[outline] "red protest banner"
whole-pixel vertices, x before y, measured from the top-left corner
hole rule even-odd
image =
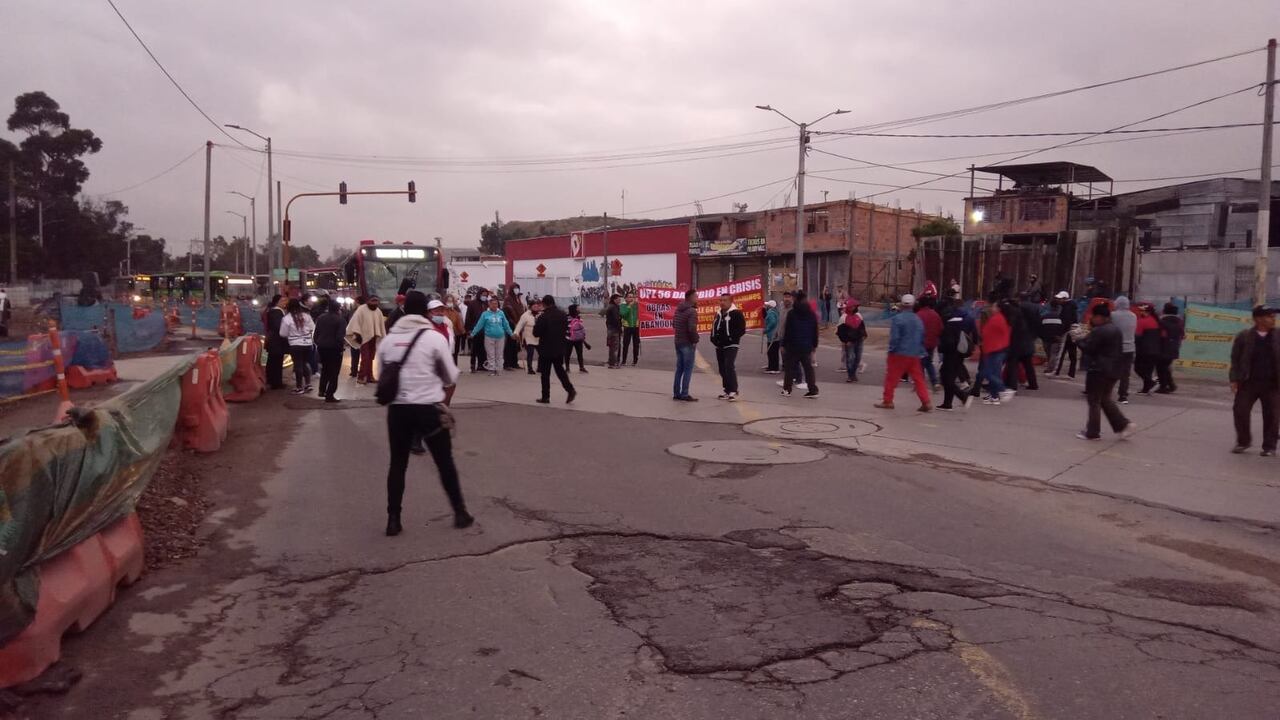
[[[719,297],[725,293],[731,294],[734,304],[743,312],[747,329],[763,327],[763,278],[758,275],[752,277],[697,289],[698,332],[706,334],[711,331],[714,316],[719,308]],[[642,338],[673,337],[672,320],[677,307],[684,299],[684,291],[662,287],[640,286],[637,290],[640,334]]]

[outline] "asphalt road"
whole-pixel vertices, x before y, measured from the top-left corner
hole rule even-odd
[[[234,410],[232,436],[224,452],[202,460],[215,497],[205,554],[123,591],[117,606],[89,632],[65,643],[66,661],[85,676],[68,694],[29,700],[28,717],[171,718],[1274,718],[1280,693],[1280,568],[1274,531],[968,469],[870,457],[834,446],[799,443],[823,456],[804,465],[744,464],[734,445],[710,446],[709,461],[673,455],[675,445],[756,440],[736,422],[693,422],[637,416],[624,404],[593,412],[465,400],[469,377],[460,391],[456,453],[476,527],[455,531],[429,459],[411,463],[403,536],[384,538],[385,412],[365,398],[326,408],[309,399],[276,395]]]

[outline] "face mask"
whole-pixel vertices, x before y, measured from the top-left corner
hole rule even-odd
[[[485,296],[481,296],[481,301],[486,303],[489,301],[489,297],[487,295]]]
[[[432,316],[431,319],[435,324],[442,325],[446,324],[448,322],[448,318],[443,316]]]

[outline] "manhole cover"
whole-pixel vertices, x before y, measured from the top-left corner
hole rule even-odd
[[[827,456],[824,451],[808,447],[777,442],[749,440],[720,440],[678,444],[668,448],[668,452],[677,456],[699,461],[728,464],[764,465],[805,463],[820,460]]]
[[[774,418],[759,420],[746,424],[743,429],[748,433],[778,438],[800,440],[822,440],[848,438],[873,434],[880,428],[872,422],[843,418],[821,417],[798,417],[796,418]]]

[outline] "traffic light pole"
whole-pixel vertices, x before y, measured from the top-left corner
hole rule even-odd
[[[302,193],[295,195],[286,203],[283,214],[282,227],[282,268],[285,274],[283,285],[287,286],[288,281],[289,251],[291,240],[291,221],[289,215],[292,203],[300,198],[309,197],[341,197],[345,205],[345,197],[357,195],[365,196],[372,195],[404,195],[409,197],[410,202],[416,202],[417,191],[414,183],[410,182],[408,190],[400,191],[351,191]]]

